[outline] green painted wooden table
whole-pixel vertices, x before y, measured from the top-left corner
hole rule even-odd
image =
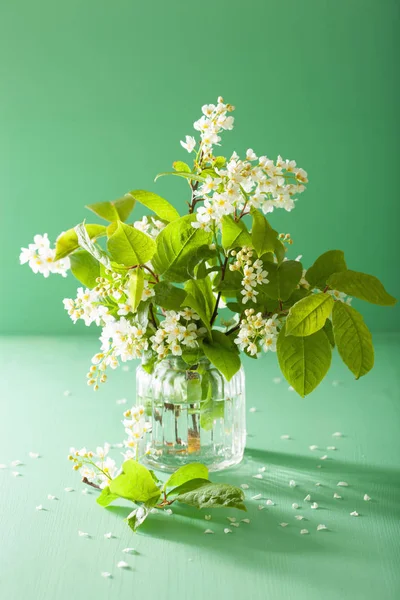
[[[0,470],[0,596],[6,600],[35,600],[152,598],[228,599],[250,598],[254,600],[327,599],[396,599],[400,597],[399,553],[399,493],[400,421],[398,352],[399,336],[376,336],[376,369],[363,380],[356,382],[337,361],[324,384],[308,399],[297,398],[285,382],[272,382],[279,374],[274,355],[262,358],[262,364],[247,360],[248,440],[245,460],[238,469],[215,476],[218,480],[250,485],[247,491],[249,524],[243,523],[230,534],[224,534],[228,516],[245,517],[240,511],[213,510],[211,523],[204,520],[204,512],[176,507],[173,515],[153,515],[139,534],[133,534],[122,520],[129,510],[128,506],[103,509],[95,503],[95,492],[83,496],[82,485],[65,457],[71,445],[92,447],[105,441],[116,442],[122,439],[121,414],[124,407],[115,402],[124,397],[133,402],[135,391],[134,371],[115,373],[102,391],[95,395],[85,384],[86,363],[97,347],[96,340],[73,338],[3,338],[1,348],[1,381],[0,462],[8,466]],[[319,506],[315,511],[303,500],[308,493]],[[115,567],[119,560],[127,560],[131,569],[123,570]],[[136,554],[123,554],[124,547],[136,548]],[[265,465],[262,480],[252,477]],[[29,451],[41,453],[40,459],[29,458]],[[78,537],[78,529],[89,533],[91,538]],[[203,535],[207,526],[215,530],[215,535]],[[318,523],[328,526],[328,531],[316,531]],[[110,580],[101,577],[102,570],[113,574]],[[25,463],[19,467],[9,466],[15,459]],[[338,481],[348,482],[348,488],[337,488]],[[106,532],[113,532],[113,539],[104,539]],[[334,432],[343,432],[343,437],[331,437]],[[309,535],[300,535],[300,529],[308,529]],[[64,487],[73,487],[75,492],[66,493]],[[42,504],[46,510],[36,511],[35,506]],[[369,502],[363,500],[364,493],[372,497]],[[288,486],[291,479],[296,480],[296,487]],[[57,500],[48,500],[48,494],[56,495]],[[259,493],[261,500],[250,500]],[[349,516],[355,510],[360,517]],[[266,506],[267,498],[275,504]],[[300,509],[291,508],[295,501]]]

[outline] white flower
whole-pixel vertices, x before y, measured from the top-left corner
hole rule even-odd
[[[256,155],[252,149],[248,149],[246,153],[246,160],[250,161],[254,161],[257,160],[257,156]]]
[[[187,150],[190,154],[193,151],[196,145],[196,141],[194,137],[186,135],[185,142],[184,141],[180,141],[181,146]]]
[[[41,235],[34,235],[34,244],[29,244],[28,248],[21,248],[20,259],[20,264],[28,263],[35,274],[40,273],[46,278],[52,273],[60,274],[64,277],[67,277],[67,272],[70,267],[70,260],[68,257],[55,261],[56,251],[50,247],[50,243],[47,234]]]

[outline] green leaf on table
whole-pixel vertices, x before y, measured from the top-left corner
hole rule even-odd
[[[125,222],[129,216],[135,204],[135,200],[130,194],[126,194],[125,196],[114,201],[109,201],[91,204],[85,207],[90,210],[102,218],[110,222],[119,220]]]
[[[167,310],[172,310],[177,311],[181,310],[182,304],[186,298],[187,294],[183,289],[174,286],[170,283],[162,281],[156,284],[153,289],[155,293],[154,300],[155,304]]]
[[[120,497],[116,494],[112,494],[110,491],[110,487],[108,486],[104,488],[103,489],[101,493],[97,498],[96,501],[100,506],[106,507],[111,503],[119,498]]]
[[[205,182],[205,178],[198,175],[197,174],[184,171],[174,171],[172,172],[164,172],[157,174],[154,181],[156,181],[161,177],[169,175],[173,175],[185,178],[189,180],[193,180],[201,182]]]
[[[110,492],[133,502],[146,502],[152,499],[160,497],[160,491],[155,483],[148,469],[134,460],[131,459],[124,462],[122,466],[122,473],[110,482]]]
[[[323,330],[325,333],[332,348],[335,348],[335,341],[333,331],[332,321],[328,318],[325,323]]]
[[[279,233],[272,228],[266,218],[256,209],[251,209],[252,219],[253,217],[251,236],[252,240],[252,244],[257,253],[258,257],[261,258],[266,253],[275,251],[275,244]]]
[[[225,250],[233,249],[237,247],[250,246],[252,245],[252,240],[244,222],[242,221],[235,222],[231,215],[226,215],[221,219],[222,237],[222,245]]]
[[[208,470],[206,466],[200,463],[192,463],[183,466],[173,473],[165,483],[162,489],[174,488],[183,484],[190,480],[195,479],[208,479]]]
[[[107,247],[113,259],[120,264],[131,266],[143,264],[151,260],[156,249],[156,245],[153,239],[135,228],[119,221],[109,229],[110,236],[107,243]]]
[[[339,291],[370,303],[385,306],[393,306],[398,301],[386,291],[382,283],[374,276],[350,270],[341,272],[332,274],[329,278],[327,282],[330,288]]]
[[[177,220],[180,216],[177,210],[166,200],[155,193],[143,190],[134,190],[128,193],[138,202],[154,212],[158,217],[166,221],[171,222]]]
[[[370,371],[374,364],[374,352],[371,333],[365,323],[361,314],[350,306],[338,300],[333,307],[332,321],[334,337],[339,354],[344,362],[357,379]]]
[[[208,479],[199,478],[195,478],[189,480],[174,488],[167,494],[168,499],[171,496],[178,495],[184,493],[189,492],[210,483]]]
[[[334,301],[331,295],[322,293],[316,293],[302,299],[292,306],[289,311],[286,322],[286,335],[303,336],[308,336],[323,328],[327,319],[331,314]]]
[[[58,260],[67,256],[79,248],[78,237],[74,227],[59,235],[56,241],[56,251],[55,260]],[[85,224],[85,226],[89,239],[96,239],[106,235],[106,226],[95,224]]]
[[[218,483],[212,483],[211,482],[191,491],[180,494],[175,497],[175,500],[199,508],[213,508],[226,507],[235,508],[246,511],[244,503],[244,492],[239,488],[228,484]]]
[[[96,279],[100,276],[100,263],[90,254],[85,250],[79,250],[70,255],[71,272],[76,278],[79,281],[86,287],[91,289],[97,285]]]
[[[305,277],[306,280],[311,286],[323,289],[327,285],[327,281],[330,275],[334,273],[345,271],[347,270],[347,266],[345,260],[343,251],[339,250],[332,250],[326,252],[316,259],[314,263],[307,271]]]
[[[297,286],[302,276],[302,266],[300,262],[292,260],[284,261],[281,264],[271,263],[266,264],[265,267],[268,273],[267,278],[270,282],[268,284],[264,284],[261,289],[271,298],[286,301]]]
[[[319,384],[325,376],[329,369],[331,361],[331,348],[327,337],[323,331],[321,330],[306,337],[299,337],[290,335],[286,336],[285,325],[280,331],[277,342],[277,352],[280,368],[284,376],[288,382],[296,391],[300,396],[304,397],[313,391]]]
[[[216,330],[212,330],[212,340],[210,341],[206,339],[203,340],[203,349],[206,356],[210,361],[224,376],[229,382],[235,373],[240,369],[241,363],[237,347],[231,339],[221,332]]]
[[[157,248],[152,263],[157,273],[165,279],[169,281],[182,282],[187,281],[190,277],[188,270],[188,263],[199,247],[210,244],[211,240],[211,233],[192,227],[192,223],[196,220],[196,215],[186,215],[167,225],[159,234],[156,240]]]
[[[178,172],[182,172],[191,173],[191,168],[185,162],[181,161],[175,161],[172,166],[173,166],[174,170]]]
[[[95,237],[92,239],[85,223],[77,224],[74,229],[76,234],[79,246],[85,250],[90,254],[107,269],[111,269],[112,265],[110,259],[106,253],[98,246],[94,242]]]
[[[138,267],[130,272],[128,283],[128,296],[129,302],[132,308],[132,312],[136,312],[137,309],[142,297],[144,286],[144,277],[143,270]]]

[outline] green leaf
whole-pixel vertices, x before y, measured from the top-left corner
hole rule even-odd
[[[117,224],[112,234],[109,238],[107,243],[107,247],[113,259],[118,263],[129,266],[144,264],[153,258],[156,247],[154,240],[142,232],[131,226],[125,224],[117,220]]]
[[[78,237],[74,227],[61,234],[56,241],[56,251],[55,260],[58,260],[67,256],[79,248]],[[90,239],[96,239],[105,235],[106,235],[106,227],[102,225],[92,224],[85,224],[86,231]]]
[[[149,312],[150,300],[145,300],[147,301],[141,301],[138,306],[137,308],[136,319],[142,329],[146,330],[148,325],[149,318],[148,317]]]
[[[237,302],[228,302],[227,304],[227,308],[233,312],[240,314],[243,312],[243,305],[241,305]]]
[[[308,336],[323,328],[327,319],[331,313],[334,301],[331,295],[322,293],[313,294],[304,298],[292,306],[289,311],[286,322],[286,335],[303,336]]]
[[[100,263],[90,254],[85,250],[79,250],[70,255],[71,271],[74,276],[85,286],[91,289],[97,285],[96,279],[100,276]]]
[[[181,172],[191,173],[191,168],[185,162],[181,161],[175,161],[173,164],[174,171]]]
[[[218,419],[223,419],[225,414],[225,402],[222,400],[215,400],[211,397],[205,401],[201,403],[200,424],[201,428],[206,431],[210,431],[213,429],[215,421]]]
[[[244,222],[242,221],[235,222],[231,215],[225,215],[222,219],[221,223],[222,229],[222,245],[225,250],[233,249],[237,247],[250,246],[252,245],[252,240]]]
[[[134,460],[131,459],[124,462],[122,466],[122,473],[110,482],[110,492],[133,502],[145,502],[160,496],[160,490],[156,485],[148,469]]]
[[[174,221],[180,217],[178,211],[166,200],[155,193],[143,190],[134,190],[128,193],[138,202],[151,210],[160,218],[166,221],[170,222]]]
[[[194,490],[177,495],[175,499],[180,502],[199,508],[213,508],[226,507],[235,508],[246,511],[244,503],[244,492],[240,488],[227,484],[210,482]]]
[[[153,288],[155,293],[154,300],[155,304],[167,310],[172,310],[177,311],[181,310],[182,304],[186,298],[187,294],[183,289],[176,287],[171,284],[167,282],[159,282]]]
[[[327,319],[323,328],[323,330],[325,333],[332,348],[335,348],[335,342],[333,333],[332,322],[330,319]]]
[[[286,301],[290,296],[300,281],[302,274],[302,266],[300,262],[291,260],[290,260],[280,263],[282,264],[270,263],[266,264],[265,267],[268,273],[267,278],[270,282],[262,286],[262,290],[271,298]]]
[[[303,397],[312,392],[319,384],[325,376],[330,367],[331,359],[331,348],[327,337],[322,330],[306,337],[286,336],[285,325],[280,331],[277,342],[277,352],[279,364],[283,375],[296,392]]]
[[[216,330],[212,330],[212,340],[210,341],[206,339],[203,340],[203,347],[205,355],[210,361],[224,376],[229,382],[235,373],[240,369],[241,363],[237,348],[233,341],[228,338],[225,334]]]
[[[196,311],[199,316],[210,333],[211,333],[210,320],[213,313],[216,302],[212,289],[211,282],[209,278],[188,281],[185,285],[185,289],[188,295],[183,303]]]
[[[101,493],[97,498],[96,500],[98,504],[104,507],[106,507],[111,503],[117,499],[119,498],[119,496],[110,492],[110,488],[108,486],[104,488],[103,489]]]
[[[154,181],[157,181],[157,179],[163,176],[172,175],[178,176],[191,180],[199,181],[200,182],[204,182],[205,178],[202,177],[193,173],[189,173],[185,171],[176,171],[174,172],[165,172],[159,173],[156,177]]]
[[[273,229],[272,228],[265,217],[256,209],[252,209],[251,213],[253,218],[251,235],[252,239],[252,244],[259,258],[268,252],[274,252],[277,238],[278,232]]]
[[[350,306],[339,301],[334,304],[332,317],[333,333],[339,354],[344,362],[357,379],[370,371],[374,364],[374,352],[371,334],[360,313]]]
[[[111,269],[112,267],[111,262],[107,254],[98,246],[94,243],[94,239],[91,239],[90,234],[84,222],[83,223],[76,225],[74,229],[77,236],[78,241],[78,245],[85,250],[90,254],[107,269]]]
[[[278,239],[275,240],[274,249],[274,253],[277,259],[279,264],[283,262],[286,255],[286,249],[283,243]]]
[[[135,204],[135,201],[130,194],[126,194],[125,196],[117,200],[91,204],[86,206],[90,211],[110,222],[117,221],[126,221],[130,214]]]
[[[347,271],[347,266],[345,260],[343,251],[339,250],[332,250],[326,252],[316,259],[313,265],[307,270],[305,278],[312,287],[325,288],[328,279],[331,274],[338,272]]]
[[[208,479],[199,478],[195,478],[187,481],[171,490],[167,495],[167,497],[174,496],[172,495],[177,495],[191,491],[210,483]]]
[[[174,488],[183,484],[190,480],[195,479],[208,479],[208,470],[206,466],[202,464],[198,463],[192,463],[183,466],[173,473],[165,483],[162,489]]]
[[[187,215],[167,225],[159,234],[156,239],[157,249],[152,261],[152,263],[157,273],[165,279],[169,281],[183,282],[189,279],[188,264],[190,259],[200,246],[211,243],[211,234],[203,230],[192,227],[192,222],[196,221],[196,215]]]
[[[128,287],[128,295],[129,301],[132,307],[132,312],[136,312],[137,307],[141,301],[142,296],[144,287],[144,277],[142,269],[138,267],[138,268],[132,270],[129,276]]]
[[[348,270],[339,273],[335,273],[330,276],[327,282],[330,288],[366,301],[370,303],[385,306],[393,306],[398,301],[387,292],[381,282],[374,276],[354,271]]]
[[[214,166],[219,169],[224,167],[226,164],[226,158],[222,156],[216,156],[214,162]]]
[[[192,348],[185,348],[185,346],[182,350],[182,359],[190,366],[192,366],[198,363],[200,359],[204,357],[204,353],[200,347]]]

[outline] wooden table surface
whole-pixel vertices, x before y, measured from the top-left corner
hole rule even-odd
[[[89,360],[97,348],[97,341],[85,338],[3,338],[1,345],[1,377],[0,462],[7,467],[0,470],[0,597],[6,600],[157,599],[289,600],[394,599],[400,598],[400,557],[399,462],[400,452],[399,353],[400,337],[393,335],[376,335],[376,366],[373,372],[357,383],[337,359],[327,379],[313,395],[303,400],[288,390],[287,382],[273,383],[279,374],[275,356],[265,356],[261,362],[246,360],[248,450],[240,468],[213,476],[217,480],[247,485],[248,515],[232,510],[213,510],[211,522],[204,521],[205,511],[175,507],[173,515],[152,515],[141,531],[134,535],[123,520],[130,510],[128,505],[104,509],[95,504],[95,493],[81,494],[83,486],[66,458],[70,445],[95,447],[106,440],[112,443],[122,441],[121,413],[125,407],[115,402],[123,397],[133,404],[135,395],[134,362],[128,372],[114,372],[106,386],[96,394],[86,386],[85,377]],[[230,535],[222,532],[229,524],[227,516],[248,517],[251,524],[241,523]],[[308,493],[319,508],[312,510],[304,498]],[[125,559],[131,568],[118,570],[116,563]],[[125,547],[134,547],[136,554],[123,554]],[[103,579],[101,571],[112,572],[112,579]],[[78,529],[90,533],[90,538],[79,537]],[[253,478],[264,465],[263,479]],[[29,458],[29,452],[39,452],[40,459]],[[317,524],[325,524],[328,530],[316,531]],[[208,527],[215,531],[214,536],[202,533]],[[336,487],[339,481],[347,482],[349,487]],[[15,459],[25,464],[12,468]],[[106,532],[112,532],[112,539],[103,538]],[[48,493],[56,496],[58,500],[48,500]],[[300,535],[300,529],[308,529],[308,535]],[[334,432],[341,432],[343,437],[331,437]],[[41,503],[46,510],[35,510]],[[250,499],[260,493],[261,500]],[[372,498],[364,502],[364,493]],[[275,504],[266,506],[267,498]],[[291,508],[295,501],[300,509]],[[349,515],[357,510],[359,517]]]

